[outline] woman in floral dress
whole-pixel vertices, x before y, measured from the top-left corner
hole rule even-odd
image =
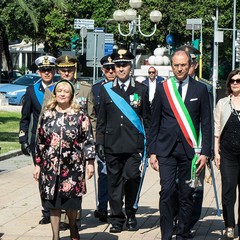
[[[39,181],[40,194],[44,203],[50,210],[50,215],[53,234],[53,240],[59,240],[59,227],[61,210],[65,210],[69,220],[70,234],[72,240],[80,239],[76,222],[77,212],[81,207],[81,201],[82,195],[86,193],[85,170],[87,168],[88,179],[92,177],[94,172],[94,165],[95,151],[91,125],[87,116],[81,111],[80,106],[75,103],[74,98],[74,87],[68,80],[61,80],[56,84],[52,94],[52,98],[42,116],[39,127],[36,148],[36,164],[33,175],[35,179]],[[88,163],[86,166],[86,160]]]

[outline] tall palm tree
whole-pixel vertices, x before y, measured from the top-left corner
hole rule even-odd
[[[12,74],[13,70],[13,65],[9,49],[8,37],[6,31],[4,23],[0,21],[0,83],[1,81],[1,67],[8,70],[9,74]],[[15,1],[30,18],[32,25],[33,23],[34,31],[37,33],[39,29],[38,24],[38,22],[33,10],[29,8],[25,0],[15,0]],[[57,8],[62,9],[66,8],[64,2],[64,0],[53,0],[51,1]],[[49,0],[43,0],[41,1],[45,1],[49,2]]]

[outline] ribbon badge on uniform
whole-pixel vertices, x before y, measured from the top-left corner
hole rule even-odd
[[[78,97],[77,100],[78,105],[79,104],[81,108],[86,108],[87,100],[85,97]]]
[[[133,93],[135,94],[130,95],[130,105],[134,108],[139,108],[137,107],[141,106],[141,95],[140,97],[137,93]]]

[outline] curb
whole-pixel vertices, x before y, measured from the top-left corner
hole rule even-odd
[[[15,151],[11,151],[9,152],[4,154],[0,154],[0,161],[1,161],[14,157],[21,155],[22,155],[22,151],[20,150],[13,150]]]

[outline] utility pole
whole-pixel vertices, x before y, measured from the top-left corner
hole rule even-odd
[[[235,56],[236,49],[235,48],[236,32],[236,0],[234,0],[233,15],[233,27],[232,42],[232,70],[236,69],[235,68],[236,57]]]
[[[213,106],[215,110],[216,102],[216,87],[218,79],[218,42],[217,38],[218,30],[218,6],[216,6],[216,15],[217,16],[213,17],[214,23],[214,45],[213,62],[213,74],[212,78],[213,90]]]

